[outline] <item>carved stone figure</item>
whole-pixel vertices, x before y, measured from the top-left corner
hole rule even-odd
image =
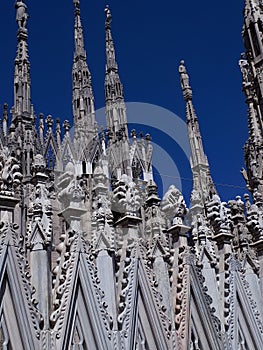
[[[33,170],[35,174],[40,173],[44,173],[46,169],[46,163],[43,156],[40,154],[36,154],[36,157],[35,155],[34,160],[32,166],[32,170]]]
[[[183,89],[188,88],[190,88],[189,81],[189,75],[187,73],[184,63],[183,59],[180,63],[179,70],[179,71],[181,78],[181,84]]]
[[[242,55],[240,61],[239,59],[239,64],[241,71],[243,79],[243,84],[245,87],[250,86],[252,85],[251,76],[250,68],[248,62],[245,58],[244,55]]]
[[[161,203],[161,207],[164,213],[165,213],[169,220],[173,224],[183,224],[183,219],[185,215],[186,215],[188,211],[183,197],[180,191],[173,185],[171,185],[168,190],[164,196],[162,201]]]
[[[22,175],[21,172],[20,166],[16,158],[10,155],[8,148],[4,148],[0,153],[0,187],[2,192],[6,194],[12,195],[14,190],[16,189],[21,182]]]
[[[58,194],[58,198],[60,201],[64,209],[71,206],[76,207],[81,207],[81,204],[83,204],[85,198],[85,194],[81,185],[81,180],[76,177],[75,173],[74,166],[72,163],[68,163],[66,167],[66,172],[58,178],[58,183],[57,185],[59,190]]]
[[[27,11],[27,7],[23,0],[18,0],[15,4],[15,8],[17,9],[16,20],[20,29],[25,29],[26,27],[27,20],[29,16],[28,15]]]
[[[109,7],[110,6],[106,6],[105,10],[106,18],[106,24],[109,25],[110,25],[112,18],[111,13]]]
[[[128,215],[136,216],[138,210],[140,206],[141,205],[140,200],[139,192],[135,183],[129,180],[129,179],[126,175],[122,175],[121,179],[117,182],[116,187],[114,190],[113,194],[114,204],[114,210],[119,213],[124,213]]]

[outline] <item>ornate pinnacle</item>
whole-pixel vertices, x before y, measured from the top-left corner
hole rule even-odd
[[[187,71],[183,60],[181,60],[179,68],[180,78],[181,85],[185,101],[191,100],[192,98],[192,90],[189,84],[189,76],[187,73]]]
[[[198,204],[201,200],[202,207],[205,201],[211,194],[216,192],[210,173],[209,164],[206,155],[205,155],[197,116],[195,112],[192,100],[192,90],[189,81],[189,77],[183,59],[179,65],[180,80],[184,98],[186,103],[186,110],[188,133],[191,151],[191,167],[193,175],[193,190],[191,199],[192,205]]]
[[[117,72],[118,69],[115,57],[115,51],[114,44],[111,31],[111,26],[112,16],[108,4],[105,9],[106,18],[105,22],[106,36],[106,58],[107,60],[106,69],[109,71],[113,70]]]
[[[26,27],[29,16],[27,12],[27,6],[24,2],[24,0],[18,0],[15,2],[16,14],[16,21],[18,25],[18,30],[17,37],[18,39],[17,52],[15,60],[15,72],[14,77],[15,93],[14,100],[13,119],[20,115],[25,120],[32,122],[34,121],[33,111],[31,101],[31,92],[30,69],[30,64],[28,54],[28,46],[27,42],[28,36],[28,31]]]
[[[112,16],[108,5],[105,10],[106,19],[105,20],[106,47],[106,65],[105,86],[104,84],[105,89],[107,124],[108,129],[111,131],[112,135],[108,135],[111,137],[112,136],[118,140],[122,139],[126,135],[128,135],[126,113],[125,108],[123,87],[119,76],[118,67],[116,60],[114,43],[111,31],[111,26]],[[121,103],[121,107],[116,108],[115,102]],[[112,112],[113,108],[116,109],[114,113]],[[114,120],[112,120],[116,117],[119,121]],[[113,117],[115,112],[117,116]]]
[[[75,27],[74,31],[75,43],[75,55],[79,56],[80,55],[86,58],[86,55],[84,45],[84,41],[83,32],[80,15],[80,1],[78,0],[73,0],[75,8]]]
[[[84,41],[83,29],[81,21],[80,4],[80,0],[73,0],[75,11],[74,37],[75,47],[73,64],[72,71],[73,82],[72,86],[73,90],[72,93],[73,109],[74,121],[76,129],[74,130],[85,130],[90,132],[95,133],[95,125],[94,102],[94,98],[92,89],[91,76],[87,63],[87,57],[85,48]]]

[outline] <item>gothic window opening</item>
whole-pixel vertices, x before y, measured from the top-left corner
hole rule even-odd
[[[87,173],[87,168],[86,161],[82,161],[82,173],[85,174]]]
[[[97,150],[93,158],[92,163],[92,171],[93,173],[95,169],[98,164],[100,159],[100,155],[98,151]]]
[[[114,172],[111,174],[110,181],[111,185],[111,189],[112,191],[116,188],[116,184],[118,180],[117,181],[117,177],[115,173]]]
[[[71,162],[73,163],[72,155],[69,149],[67,148],[63,156],[63,164],[65,168],[67,164]]]
[[[117,87],[118,95],[121,95],[122,91],[120,82],[119,84],[118,82]]]
[[[88,109],[88,113],[91,113],[91,100],[89,96],[87,104]]]
[[[143,172],[142,167],[139,160],[137,159],[133,159],[132,166],[132,176],[134,180],[143,180]]]

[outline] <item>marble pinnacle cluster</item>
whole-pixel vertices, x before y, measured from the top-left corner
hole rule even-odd
[[[15,2],[17,26],[17,51],[14,70],[14,104],[10,113],[5,103],[0,132],[0,349],[53,350],[81,349],[104,350],[263,350],[263,344],[263,78],[263,5],[261,0],[245,0],[243,35],[245,50],[239,62],[243,80],[242,85],[248,107],[248,139],[245,145],[245,164],[242,170],[249,194],[222,202],[212,178],[209,163],[204,149],[190,81],[184,61],[179,66],[180,81],[186,106],[186,118],[191,154],[191,166],[193,177],[193,187],[189,209],[182,194],[173,184],[161,199],[158,194],[158,189],[153,176],[152,155],[154,151],[149,135],[139,137],[134,129],[129,136],[123,86],[120,77],[112,31],[112,16],[109,6],[105,8],[106,62],[105,82],[106,128],[104,132],[98,131],[91,74],[88,67],[79,0],[73,0],[74,31],[74,54],[72,72],[72,101],[74,134],[70,132],[69,121],[53,120],[52,116],[36,115],[31,99],[31,85],[27,22],[29,18],[27,4],[22,0]]]

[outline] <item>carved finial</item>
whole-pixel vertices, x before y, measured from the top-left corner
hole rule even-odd
[[[15,8],[17,9],[16,18],[17,24],[18,22],[19,29],[24,29],[25,31],[26,27],[27,20],[29,17],[29,16],[27,12],[27,6],[24,2],[24,0],[17,0],[15,4]]]
[[[158,194],[158,187],[154,180],[149,180],[149,181],[146,186],[147,196],[146,202],[149,206],[150,205],[153,203],[159,203],[161,201]]]
[[[53,119],[51,115],[48,115],[46,119],[46,123],[49,129],[51,129],[53,125],[54,120]]]
[[[56,129],[57,131],[60,130],[60,119],[58,118],[56,118]]]
[[[145,135],[145,140],[148,141],[152,141],[151,135],[148,133]]]
[[[63,124],[64,132],[67,133],[69,132],[70,128],[70,124],[68,120],[65,120]]]
[[[105,8],[106,19],[105,24],[106,27],[110,27],[112,19],[111,13],[109,7],[109,6],[108,4]]]
[[[135,129],[132,129],[131,132],[131,134],[130,134],[133,139],[136,139],[137,137],[137,133]]]

